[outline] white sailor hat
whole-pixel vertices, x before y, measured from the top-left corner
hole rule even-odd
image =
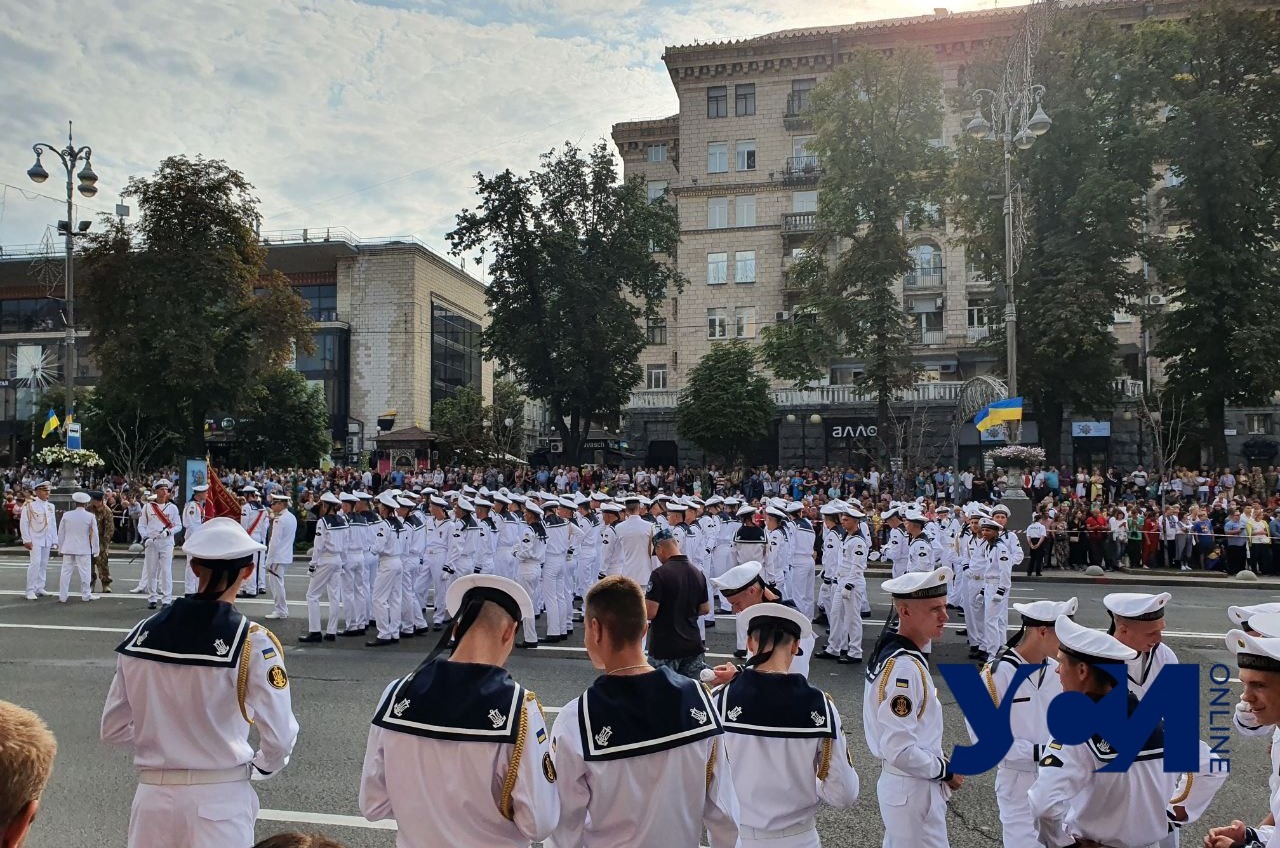
[[[206,492],[209,490],[209,486],[206,484],[200,484],[192,487],[192,492],[195,493]]]
[[[669,512],[684,512],[686,508],[685,504],[681,501],[675,498],[667,498],[664,509]]]
[[[727,597],[731,596],[744,589],[760,578],[763,566],[759,561],[748,561],[730,569],[718,577],[711,578],[710,583]]]
[[[903,516],[904,520],[915,523],[924,524],[928,522],[923,512],[916,505],[911,505],[904,510]]]
[[[493,493],[486,485],[481,485],[478,491],[479,496],[487,497]]]
[[[935,513],[940,514],[944,513],[949,514],[952,512],[952,507],[946,504],[942,504],[935,508]]]
[[[274,493],[270,495],[270,499],[274,501],[290,502],[290,496],[283,494],[278,494]]]
[[[1225,637],[1227,648],[1235,655],[1238,666],[1242,669],[1273,672],[1280,672],[1280,638],[1261,635],[1254,635],[1238,629],[1233,629]]]
[[[516,493],[507,493],[511,503],[523,505],[528,499],[523,495]]]
[[[765,510],[765,514],[773,516],[780,519],[786,519],[787,515],[784,510],[775,506],[771,501]]]
[[[239,490],[241,494],[249,495],[250,494],[258,495],[258,490],[255,486],[251,485],[246,485]]]
[[[572,497],[565,495],[567,496],[554,497],[548,500],[555,508],[563,508],[571,510],[576,509],[576,505],[574,502]]]
[[[686,502],[690,508],[702,508],[706,503],[700,498],[696,496],[686,498]]]
[[[706,507],[717,506],[725,503],[725,499],[718,495],[714,495],[704,501],[703,505]]]
[[[638,497],[641,505],[647,508],[651,507],[658,502],[656,499],[652,500],[642,495]]]
[[[500,503],[511,504],[512,502],[511,498],[506,494],[500,491],[498,492],[490,493],[495,503]]]
[[[736,512],[736,517],[742,517],[755,514],[757,510],[756,507],[749,504],[744,504],[738,508]]]
[[[370,501],[374,498],[373,494],[365,491],[359,491],[355,493],[355,494],[358,499],[364,501]]]
[[[33,486],[33,490],[37,490],[43,488],[50,488],[50,483],[46,480],[41,480]]]
[[[456,499],[454,506],[468,512],[474,512],[475,508],[475,505],[468,497],[461,496]]]
[[[830,502],[820,507],[819,513],[824,516],[838,516],[847,512],[847,507],[839,505],[834,502]]]
[[[1007,517],[1010,515],[1010,508],[1004,504],[998,504],[990,509],[991,516],[999,515],[1003,515]]]
[[[478,496],[474,501],[475,508],[484,507],[489,508],[493,507],[494,503],[484,497]]]
[[[436,495],[432,495],[429,499],[429,504],[443,508],[447,508],[449,506],[449,502],[445,499]]]
[[[388,491],[380,493],[376,498],[376,502],[391,509],[397,509],[400,505],[396,497]]]
[[[328,491],[321,495],[320,500],[322,502],[338,505],[342,502],[339,497]]]
[[[660,492],[651,500],[654,502],[663,502],[671,499],[671,497],[664,492]]]
[[[628,492],[622,496],[621,500],[624,504],[629,503],[639,503],[641,499],[640,495],[634,492]]]
[[[1103,603],[1106,609],[1115,616],[1135,620],[1150,621],[1164,618],[1165,608],[1171,597],[1171,593],[1163,592],[1158,594],[1138,593],[1112,593],[1104,596]]]
[[[201,524],[198,532],[190,533],[183,542],[183,548],[188,557],[204,560],[232,560],[244,558],[254,553],[266,550],[266,546],[253,540],[238,520],[226,517],[216,517]]]
[[[950,567],[944,566],[929,572],[911,572],[881,583],[881,588],[896,599],[916,600],[946,596],[953,572]]]
[[[504,608],[516,622],[528,619],[532,619],[534,615],[533,603],[527,591],[516,581],[496,575],[480,574],[469,574],[458,578],[452,583],[446,593],[445,604],[449,617],[456,618],[461,611],[464,600],[468,594],[486,601],[491,601]]]
[[[976,508],[976,514],[981,518],[989,518],[993,517],[993,513],[991,509],[980,504]]]
[[[979,517],[979,505],[975,502],[972,501],[965,504],[961,509],[966,517],[971,519]]]
[[[606,502],[600,505],[601,512],[622,513],[624,509],[623,505],[615,502]]]
[[[1229,606],[1228,611],[1228,616],[1232,623],[1241,629],[1252,630],[1259,629],[1251,625],[1251,620],[1256,616],[1270,615],[1276,613],[1280,613],[1280,603],[1274,602],[1270,602],[1244,606]]]
[[[1263,637],[1280,637],[1280,614],[1270,613],[1260,613],[1251,616],[1243,629],[1255,632]]]
[[[1012,608],[1022,616],[1024,623],[1033,626],[1053,626],[1059,616],[1073,617],[1078,610],[1078,601],[1075,597],[1063,602],[1047,600],[1011,604]]]
[[[737,616],[737,635],[740,640],[745,641],[747,635],[750,631],[752,622],[762,618],[778,620],[783,630],[798,640],[813,636],[812,625],[807,617],[795,608],[779,603],[770,603],[766,602],[753,605]]]
[[[1002,531],[1003,527],[991,517],[983,517],[979,519],[979,525],[981,529],[992,529],[998,531]]]
[[[1114,636],[1076,623],[1066,616],[1061,614],[1055,621],[1055,630],[1063,653],[1081,661],[1092,664],[1122,663],[1137,657],[1137,652],[1121,643]]]
[[[855,520],[860,520],[865,518],[866,516],[857,505],[852,504],[848,504],[843,512]]]
[[[359,501],[361,499],[356,495],[345,491],[338,494],[338,498],[341,503],[354,503]]]
[[[723,502],[726,507],[734,508],[742,504],[742,502],[739,498],[732,496],[724,498]]]
[[[573,494],[571,499],[576,507],[586,503],[589,503],[591,499],[579,491]]]
[[[768,505],[772,506],[781,511],[785,512],[787,507],[787,502],[785,499],[778,497],[767,498]]]
[[[544,516],[544,510],[538,505],[531,500],[527,500],[524,504],[524,509],[539,516]]]
[[[461,494],[470,496],[477,494],[477,490],[469,484],[464,484],[461,489]]]
[[[891,507],[881,513],[881,518],[884,520],[888,520],[892,518],[899,518],[901,517],[896,507],[890,506]]]
[[[72,496],[73,501],[78,504],[88,504],[92,500],[89,494],[82,492],[75,492]]]
[[[152,482],[152,489],[167,488],[171,488],[172,484],[170,480],[164,478],[160,478]],[[46,482],[42,482],[35,487],[38,488],[46,487],[50,484]]]
[[[413,509],[416,505],[416,501],[412,498],[403,493],[401,495],[396,497],[395,500],[400,508]]]
[[[609,499],[609,496],[599,491],[594,490],[590,492],[588,500],[599,502],[603,502]]]
[[[787,504],[785,511],[789,513],[799,512],[804,509],[804,504],[798,501],[792,501]]]

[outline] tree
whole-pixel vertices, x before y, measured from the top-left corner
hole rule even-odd
[[[313,386],[299,373],[290,369],[279,369],[265,375],[235,409],[234,417],[238,419],[230,444],[230,460],[240,467],[267,466],[314,467],[320,458],[330,454],[334,448],[328,410],[323,391],[319,386]]]
[[[823,375],[832,357],[856,357],[864,366],[858,385],[877,396],[878,425],[885,434],[891,426],[890,403],[896,392],[913,384],[917,373],[912,348],[919,340],[898,296],[897,283],[913,266],[901,225],[905,219],[919,219],[940,182],[946,159],[929,141],[940,136],[942,117],[941,82],[933,55],[917,49],[895,50],[891,56],[870,48],[861,48],[813,92],[811,113],[816,136],[810,147],[822,164],[816,232],[801,258],[790,268],[790,285],[801,292],[793,321],[764,330],[764,358],[774,373],[801,386]]]
[[[709,454],[723,459],[726,465],[730,465],[767,434],[776,409],[769,392],[769,381],[756,370],[756,352],[741,339],[714,345],[690,372],[686,385],[680,392],[675,412],[677,428],[681,436],[696,444]]]
[[[618,183],[615,160],[603,141],[586,154],[571,144],[543,155],[541,168],[522,178],[507,170],[491,178],[476,174],[479,208],[462,210],[448,239],[455,254],[479,250],[478,263],[492,255],[487,299],[491,321],[482,334],[482,349],[533,398],[545,401],[564,446],[567,461],[576,461],[593,419],[616,415],[642,376],[638,359],[647,342],[638,320],[655,316],[669,289],[681,287],[683,278],[655,254],[675,252],[680,230],[674,208],[662,201],[650,203],[640,178]]]
[[[484,425],[486,420],[483,396],[471,387],[460,387],[452,396],[433,404],[431,424],[432,429],[440,438],[442,445],[453,457],[465,462],[475,462],[490,453],[492,441]]]
[[[254,235],[259,221],[257,202],[246,179],[222,161],[176,156],[166,159],[151,178],[131,178],[123,195],[136,198],[141,220],[135,225],[114,222],[90,239],[81,261],[84,277],[83,297],[92,353],[102,372],[99,391],[133,403],[182,436],[182,448],[192,456],[205,453],[204,420],[213,409],[232,409],[270,373],[285,365],[295,345],[309,351],[312,342],[305,304],[281,273],[265,271],[266,250]]]
[[[525,401],[524,393],[516,383],[502,379],[495,379],[493,386],[493,401],[490,419],[492,423],[493,449],[498,458],[509,455],[522,458],[524,454],[523,433]],[[509,426],[505,423],[508,419],[513,423]]]
[[[77,413],[83,426],[84,444],[99,452],[107,466],[133,481],[148,480],[147,474],[174,455],[180,443],[180,436],[169,428],[163,417],[143,408],[130,398],[105,394],[101,389],[77,390]],[[56,402],[63,402],[60,394]]]
[[[1215,464],[1226,465],[1225,405],[1265,402],[1280,386],[1280,371],[1275,366],[1275,340],[1280,333],[1280,259],[1275,250],[1280,231],[1280,88],[1280,31],[1265,13],[1232,9],[1222,2],[1204,3],[1186,22],[1152,24],[1142,31],[1142,58],[1157,70],[1161,98],[1169,104],[1168,121],[1162,126],[1162,143],[1175,183],[1163,192],[1166,217],[1184,224],[1171,241],[1171,262],[1161,270],[1172,305],[1159,323],[1154,353],[1165,359],[1169,390],[1190,400],[1202,417]]]
[[[1143,238],[1146,194],[1153,181],[1155,103],[1151,81],[1137,53],[1135,37],[1100,17],[1062,14],[1036,57],[1034,79],[1046,86],[1054,126],[1029,149],[1015,153],[1011,165],[1026,199],[1014,221],[1016,239],[1026,239],[1013,285],[1018,305],[1018,390],[1034,405],[1041,441],[1051,462],[1058,460],[1065,409],[1088,411],[1110,408],[1121,361],[1112,327],[1114,312],[1129,310],[1146,285],[1133,257],[1150,253]],[[964,137],[960,142],[952,181],[954,219],[962,227],[967,259],[1002,287],[1007,286],[1003,208],[994,198],[1004,195],[1001,144]],[[994,88],[1004,68],[1003,56],[971,69],[970,80]],[[1005,352],[1004,336],[992,339],[991,349]]]

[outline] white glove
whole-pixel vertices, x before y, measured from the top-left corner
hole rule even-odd
[[[841,597],[846,600],[851,599],[852,595],[852,587],[846,585],[841,592]]]

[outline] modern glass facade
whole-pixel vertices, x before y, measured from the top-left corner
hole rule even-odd
[[[433,404],[452,396],[460,387],[471,387],[480,392],[482,381],[480,343],[480,324],[465,317],[447,305],[433,298],[432,306],[431,367],[432,379],[431,399]]]

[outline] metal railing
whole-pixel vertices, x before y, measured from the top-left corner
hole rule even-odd
[[[945,284],[945,268],[941,265],[918,268],[903,277],[903,286],[907,289],[926,289],[943,288]]]
[[[808,109],[811,90],[805,90],[803,91],[794,91],[788,94],[787,100],[785,117],[790,118],[802,117]]]
[[[804,155],[787,157],[783,174],[788,177],[805,177],[810,176],[817,177],[822,173],[819,158],[815,153]]]
[[[988,338],[991,333],[991,327],[988,325],[970,326],[966,328],[966,340],[971,343],[977,342]]]
[[[945,332],[942,330],[921,330],[919,343],[923,345],[941,345],[945,343]]]
[[[832,406],[871,403],[876,402],[876,396],[852,386],[821,386],[807,389],[783,389],[770,391],[771,397],[778,406],[786,408],[797,407]],[[953,402],[959,400],[960,388],[964,383],[957,382],[922,382],[895,395],[895,400],[903,402]],[[640,390],[632,394],[628,405],[630,409],[667,409],[675,407],[680,392],[673,390]]]
[[[781,223],[783,234],[796,233],[811,233],[816,231],[817,225],[817,212],[793,212],[783,214]]]

